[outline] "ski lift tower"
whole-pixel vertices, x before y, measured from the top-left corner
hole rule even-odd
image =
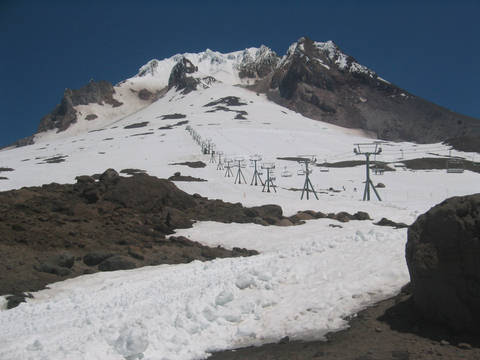
[[[311,155],[301,155],[303,156],[299,156],[299,158],[298,162],[303,165],[303,167],[302,171],[297,174],[301,175],[305,175],[305,180],[301,196],[301,201],[303,198],[306,191],[306,195],[307,201],[309,198],[309,192],[313,192],[313,193],[318,201],[319,200],[318,196],[311,182],[309,177],[313,170],[309,169],[309,165],[311,165],[315,164],[317,160],[316,160],[315,156]]]
[[[210,161],[208,162],[212,163],[216,163],[216,159],[215,154],[216,154],[215,149],[215,144],[212,143],[211,145],[211,149],[210,154],[211,152]]]
[[[273,181],[277,179],[273,176],[273,172],[275,168],[275,164],[273,163],[263,163],[260,168],[266,170],[267,174],[267,178],[263,185],[262,192],[265,192],[265,188],[267,193],[268,192],[270,192],[270,188],[274,188],[273,189],[276,193],[276,186]]]
[[[253,185],[257,186],[258,184],[259,181],[261,185],[264,185],[263,181],[262,181],[260,172],[259,172],[257,167],[257,163],[262,160],[262,159],[261,155],[256,154],[251,156],[250,157],[250,161],[254,168],[254,171],[250,186],[251,185]]]
[[[379,201],[382,201],[370,178],[370,155],[376,155],[380,154],[382,150],[378,143],[360,143],[356,144],[353,151],[357,155],[365,155],[366,159],[366,177],[364,193],[363,197],[363,201],[370,201],[370,187],[372,188]]]
[[[206,150],[205,154],[210,154],[213,148],[213,144],[214,145],[211,139],[206,139]]]
[[[224,153],[222,152],[224,151],[218,151],[217,153],[218,157],[217,170],[222,170],[224,169],[223,164],[222,157]]]
[[[246,167],[245,160],[241,157],[239,157],[235,159],[236,165],[234,165],[238,168],[237,171],[236,177],[234,183],[236,185],[238,180],[238,184],[242,184],[242,180],[243,178],[243,183],[246,183],[246,181],[242,171],[243,170],[241,169]]]
[[[226,171],[225,173],[225,177],[232,177],[233,175],[233,173],[231,169],[233,164],[233,160],[229,159],[225,159],[225,167]]]

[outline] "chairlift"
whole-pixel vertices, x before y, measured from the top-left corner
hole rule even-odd
[[[286,168],[288,167],[284,167],[284,169],[281,174],[282,177],[292,177],[292,173]]]

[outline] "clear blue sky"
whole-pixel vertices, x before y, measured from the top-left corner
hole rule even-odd
[[[106,1],[0,0],[0,145],[6,145],[20,138],[34,133],[42,116],[49,112],[60,102],[64,89],[81,87],[91,79],[118,82],[135,74],[138,68],[152,58],[165,58],[177,53],[202,51],[207,48],[228,52],[265,44],[282,56],[290,44],[304,35],[318,41],[333,40],[347,53],[386,79],[415,94],[455,111],[479,118],[480,48],[479,29],[480,1],[459,0],[455,1],[371,1],[367,0],[305,1],[227,1],[182,1]]]

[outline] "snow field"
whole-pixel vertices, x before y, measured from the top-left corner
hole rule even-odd
[[[225,259],[181,265],[149,267],[128,271],[93,274],[54,284],[15,309],[0,312],[0,359],[156,359],[198,359],[208,357],[208,352],[278,340],[287,335],[293,338],[321,337],[327,332],[347,327],[346,318],[371,303],[396,293],[409,279],[404,257],[406,231],[372,225],[372,221],[354,221],[342,223],[327,219],[309,221],[303,225],[288,228],[247,224],[220,224],[212,222],[200,222],[176,233],[210,245],[238,246],[259,250],[261,255],[245,258]],[[0,182],[0,191],[54,182],[75,183],[75,176],[102,172],[107,168],[136,168],[145,170],[151,175],[166,178],[176,172],[209,180],[205,182],[176,182],[177,186],[185,191],[250,206],[278,203],[286,216],[308,209],[325,212],[367,211],[374,220],[384,217],[409,224],[420,214],[446,197],[478,192],[478,174],[467,171],[462,174],[447,174],[443,171],[398,171],[371,177],[374,183],[383,182],[387,188],[378,190],[384,201],[361,202],[365,167],[342,168],[321,172],[315,167],[311,178],[321,200],[300,200],[300,192],[286,189],[302,187],[304,179],[296,175],[298,163],[276,160],[277,157],[313,154],[321,161],[364,160],[353,154],[353,143],[373,141],[360,132],[310,120],[270,102],[264,97],[240,88],[219,84],[185,96],[172,92],[153,104],[122,119],[100,119],[89,124],[89,133],[80,127],[71,129],[75,136],[49,133],[32,146],[0,151],[0,163],[15,170],[3,173],[9,178]],[[278,193],[262,193],[259,187],[237,185],[204,156],[183,126],[167,130],[157,130],[162,126],[175,124],[178,120],[160,120],[159,115],[181,113],[204,139],[209,138],[230,157],[261,153],[265,160],[276,162]],[[449,149],[441,144],[419,145],[404,143],[385,143],[381,161],[392,161],[425,156],[432,151],[444,156]],[[248,111],[247,120],[234,120],[235,113],[220,111],[207,114],[205,104],[225,96],[237,96],[248,105],[230,108]],[[198,161],[207,162],[207,167],[198,169],[168,165],[173,162]],[[45,159],[56,155],[68,155],[64,162],[56,164],[39,164]],[[145,127],[127,130],[124,126],[145,121],[150,123]],[[294,174],[290,179],[279,175],[285,166]],[[252,169],[246,168],[245,177],[250,182]],[[340,225],[344,228],[331,228],[330,224]],[[475,156],[456,152],[451,155]],[[154,134],[133,136],[148,132]]]
[[[343,328],[348,325],[343,318],[372,302],[392,294],[407,281],[408,276],[403,261],[405,232],[375,227],[368,222],[359,226],[349,226],[344,232],[329,228],[327,222],[317,220],[289,229],[290,245],[286,240],[257,256],[233,259],[221,259],[203,263],[197,261],[184,265],[148,267],[134,270],[90,275],[54,284],[49,289],[38,292],[36,298],[12,310],[0,312],[0,320],[4,325],[0,330],[0,358],[5,359],[136,359],[193,359],[204,358],[212,351],[278,340],[287,335],[293,338],[320,337],[330,330]],[[247,225],[250,239],[256,239],[259,248],[282,237],[283,228]],[[188,230],[198,235],[209,231],[214,239],[231,237],[232,231],[226,224],[202,223],[199,229]],[[232,242],[244,246],[235,231],[237,239]],[[199,240],[207,243],[206,235]]]

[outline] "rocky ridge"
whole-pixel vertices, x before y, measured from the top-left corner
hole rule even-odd
[[[362,129],[372,132],[380,139],[398,141],[403,140],[424,143],[431,143],[464,136],[473,132],[478,133],[478,120],[464,115],[458,114],[413,95],[378,76],[375,72],[360,64],[352,57],[343,53],[337,45],[330,41],[323,43],[313,41],[307,38],[302,38],[290,47],[286,55],[272,73],[252,88],[265,92],[271,100],[311,118],[328,122],[345,127]]]
[[[319,42],[303,37],[289,47],[285,56],[281,58],[273,51],[264,45],[226,54],[209,50],[196,54],[179,54],[163,60],[153,59],[139,69],[137,75],[121,84],[137,79],[150,81],[157,88],[132,90],[141,99],[148,102],[154,101],[168,90],[173,88],[185,95],[200,87],[207,88],[217,81],[228,82],[234,85],[243,85],[255,91],[265,93],[270,100],[298,112],[307,117],[350,128],[362,129],[375,135],[380,139],[398,141],[412,141],[422,143],[446,141],[454,147],[464,151],[479,151],[480,128],[477,119],[456,113],[420,98],[379,77],[374,71],[358,63],[353,57],[346,54],[332,41]],[[40,121],[38,132],[52,130],[63,131],[78,120],[75,105],[92,103],[116,106],[122,105],[114,97],[116,87],[104,81],[90,83],[78,90],[67,89],[60,104]],[[15,145],[19,146],[31,144],[34,138],[29,137],[18,141]],[[89,119],[96,119],[95,114],[91,114]]]

